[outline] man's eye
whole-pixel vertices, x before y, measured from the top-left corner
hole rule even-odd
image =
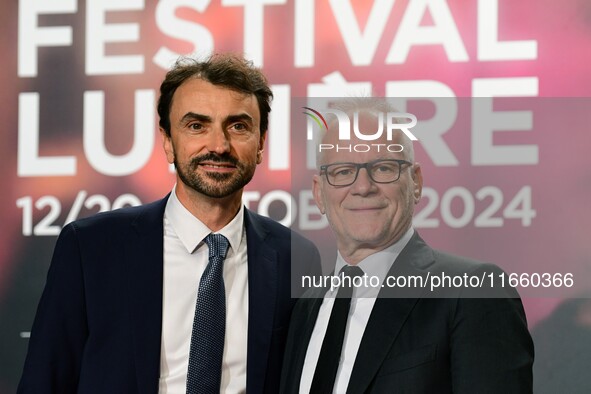
[[[189,126],[190,129],[195,130],[201,130],[203,128],[202,124],[198,123],[191,123]]]
[[[247,126],[245,124],[241,123],[236,123],[231,126],[231,129],[238,131],[244,131],[248,130]]]
[[[376,167],[372,170],[376,173],[390,173],[395,172],[395,168],[393,166],[389,165],[380,165]]]
[[[342,168],[337,168],[332,171],[334,177],[335,176],[347,176],[353,174],[354,172],[353,168],[349,167],[340,167]]]

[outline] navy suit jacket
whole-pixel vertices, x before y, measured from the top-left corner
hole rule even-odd
[[[18,393],[157,393],[160,370],[163,276],[163,217],[167,198],[147,205],[100,214],[71,223],[63,229],[56,244],[44,291],[34,321],[22,378]],[[291,297],[291,277],[299,275],[318,274],[320,269],[319,253],[312,243],[270,219],[245,210],[248,261],[249,305],[247,359],[247,392],[252,393],[277,393],[290,315],[295,299]],[[303,263],[291,267],[291,249],[295,247]]]
[[[532,393],[533,342],[528,331],[525,314],[517,292],[513,289],[500,287],[471,289],[454,288],[430,292],[429,288],[414,286],[399,288],[386,286],[381,289],[364,332],[347,388],[347,394],[372,393],[470,393]],[[480,278],[491,273],[497,278],[504,273],[495,265],[479,263],[433,250],[415,233],[394,263],[388,275],[427,278],[435,275],[462,276],[466,274]],[[280,393],[298,394],[302,371],[309,342],[325,292],[312,289],[310,298],[301,298],[294,309],[285,354]]]

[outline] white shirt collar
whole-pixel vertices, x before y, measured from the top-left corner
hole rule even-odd
[[[191,213],[179,200],[176,194],[176,184],[167,202],[165,210],[165,215],[188,253],[193,253],[202,242],[205,237],[212,232],[208,227]],[[231,251],[237,251],[243,241],[243,237],[244,229],[243,225],[244,219],[244,207],[242,204],[239,210],[235,217],[224,227],[215,233],[224,235],[228,239]]]
[[[392,245],[361,260],[357,265],[368,277],[375,277],[379,278],[380,287],[365,287],[357,288],[354,294],[357,297],[375,297],[379,291],[393,264],[414,233],[414,230],[411,226],[400,239]],[[334,274],[338,275],[344,266],[348,265],[338,251]],[[336,290],[333,292],[336,294]]]

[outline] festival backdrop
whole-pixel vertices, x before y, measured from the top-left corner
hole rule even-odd
[[[591,357],[591,307],[588,288],[591,283],[591,244],[587,227],[591,218],[590,131],[591,2],[584,0],[551,1],[547,0],[160,0],[18,0],[0,4],[2,68],[0,170],[5,185],[0,196],[2,227],[0,238],[0,393],[14,392],[21,371],[35,309],[41,293],[57,234],[67,222],[106,210],[148,202],[164,197],[172,188],[175,175],[163,156],[155,108],[159,85],[167,69],[182,53],[197,56],[229,51],[244,53],[267,74],[275,95],[264,159],[243,197],[248,208],[274,218],[322,244],[333,242],[326,222],[318,213],[311,197],[311,154],[302,147],[309,121],[301,107],[315,107],[317,98],[356,95],[397,97],[396,106],[402,112],[417,113],[415,156],[422,165],[425,183],[424,196],[416,211],[414,226],[431,246],[453,253],[497,264],[511,274],[521,293],[536,346],[536,392],[588,392],[591,382],[585,367]],[[331,256],[323,253],[325,270],[330,270]]]

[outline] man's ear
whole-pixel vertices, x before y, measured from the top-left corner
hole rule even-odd
[[[174,151],[174,149],[171,138],[162,127],[159,128],[163,141],[163,147],[168,163],[170,164],[174,163],[175,156]]]
[[[413,190],[413,194],[415,205],[420,201],[422,195],[423,179],[421,167],[419,163],[415,163],[412,168]]]
[[[259,164],[262,162],[262,157],[264,150],[264,146],[266,139],[267,134],[265,131],[265,133],[261,135],[258,148],[257,153],[256,163]]]
[[[321,214],[325,214],[325,208],[323,199],[322,195],[321,184],[322,180],[320,175],[315,174],[313,177],[313,194],[315,202],[321,213]]]

